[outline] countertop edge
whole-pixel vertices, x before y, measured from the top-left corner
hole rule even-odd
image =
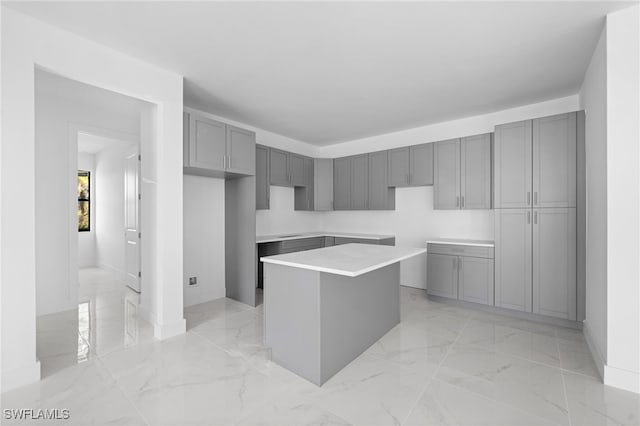
[[[495,247],[495,243],[486,241],[474,241],[472,240],[468,241],[454,240],[456,239],[449,240],[443,239],[437,240],[426,240],[426,244],[443,244],[452,245],[467,246],[490,247]]]
[[[300,239],[320,237],[335,237],[354,238],[376,240],[381,240],[391,238],[395,238],[395,235],[372,235],[353,233],[354,234],[335,232],[318,232],[316,233],[309,233],[286,237],[280,237],[276,235],[272,236],[256,236],[256,244]]]

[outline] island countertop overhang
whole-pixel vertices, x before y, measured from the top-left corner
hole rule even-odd
[[[293,267],[351,277],[355,277],[406,259],[426,253],[426,248],[417,248],[360,244],[346,244],[335,246],[259,258],[262,262],[272,264]]]

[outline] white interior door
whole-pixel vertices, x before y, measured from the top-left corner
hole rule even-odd
[[[140,248],[139,213],[140,193],[139,189],[140,159],[137,149],[126,154],[125,159],[125,261],[125,279],[128,286],[137,292],[140,292],[140,279],[141,275],[140,264]]]

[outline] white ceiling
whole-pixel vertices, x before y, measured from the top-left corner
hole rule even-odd
[[[577,93],[607,13],[632,4],[628,2],[474,2],[341,2],[256,3],[242,2],[29,2],[11,3],[11,7],[185,76],[185,104],[310,143],[324,145],[513,107]]]

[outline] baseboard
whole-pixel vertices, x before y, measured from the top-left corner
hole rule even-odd
[[[208,302],[214,300],[219,299],[225,297],[225,288],[223,287],[218,290],[209,291],[195,294],[191,294],[187,291],[185,291],[184,298],[184,307],[186,307]]]
[[[5,392],[14,389],[39,381],[41,377],[41,368],[40,363],[37,359],[34,363],[12,370],[0,372],[0,382],[1,392]]]
[[[186,322],[184,318],[170,324],[160,324],[154,323],[154,337],[159,340],[163,340],[182,334],[186,333]]]
[[[633,392],[637,394],[640,393],[640,373],[621,369],[608,365],[604,365],[604,384],[610,386]]]
[[[587,343],[587,344],[597,368],[600,377],[604,380],[605,372],[605,359],[603,355],[600,351],[595,342],[591,329],[587,320],[583,320],[583,334]]]

